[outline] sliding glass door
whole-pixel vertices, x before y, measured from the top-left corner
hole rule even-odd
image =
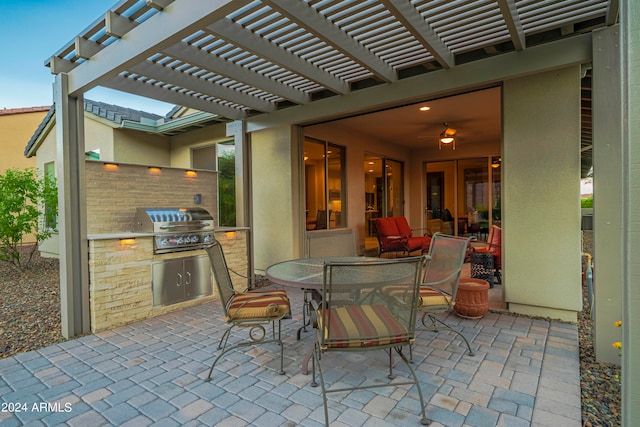
[[[365,183],[365,218],[366,236],[370,237],[374,236],[374,229],[372,224],[374,219],[380,217],[400,216],[404,214],[404,194],[403,163],[372,154],[366,154],[364,159]]]
[[[472,159],[427,163],[426,168],[427,207],[426,214],[427,227],[431,233],[442,232],[446,234],[467,235],[475,235],[478,239],[483,240],[487,238],[489,227],[493,224],[499,225],[501,218],[500,201],[501,179],[499,158],[481,157]]]

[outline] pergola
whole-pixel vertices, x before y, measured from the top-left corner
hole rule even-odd
[[[594,94],[607,94],[591,103],[591,88],[583,90],[582,155],[589,160],[601,155],[603,170],[612,168],[619,172],[603,174],[596,208],[594,225],[615,238],[614,252],[596,239],[600,271],[615,271],[614,279],[623,281],[622,300],[638,300],[629,285],[630,276],[639,277],[637,265],[629,271],[627,234],[630,230],[621,210],[632,201],[627,165],[618,154],[632,146],[617,145],[616,153],[610,153],[612,135],[629,144],[630,123],[619,124],[631,108],[623,89],[633,85],[624,53],[630,44],[632,20],[623,18],[640,14],[638,8],[616,0],[486,0],[464,1],[434,0],[146,0],[122,0],[46,61],[55,77],[60,205],[61,272],[63,333],[70,336],[87,331],[86,295],[87,283],[83,189],[82,95],[85,91],[101,86],[203,111],[237,122],[237,138],[275,124],[288,125],[326,118],[326,105],[334,105],[333,115],[342,115],[384,107],[411,98],[411,87],[417,83],[431,87],[432,96],[463,90],[470,86],[503,80],[512,75],[525,75],[565,64],[583,64],[586,71],[593,56],[612,63],[614,74],[594,84]],[[624,371],[630,369],[639,345],[625,332]],[[637,381],[624,379],[625,392],[638,399]],[[592,111],[611,124],[591,128]],[[640,412],[627,398],[626,414],[639,420]],[[635,308],[622,317],[627,326],[640,316]],[[626,193],[605,191],[609,185],[622,185]],[[612,225],[605,217],[613,211],[622,217]],[[365,94],[376,90],[378,100],[374,106]],[[598,137],[610,141],[597,147]]]

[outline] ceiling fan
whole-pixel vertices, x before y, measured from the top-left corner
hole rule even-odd
[[[457,130],[451,127],[451,123],[447,122],[443,122],[444,128],[437,137],[439,149],[442,149],[442,144],[447,145],[451,144],[453,151],[456,147],[456,136]],[[419,135],[418,138],[430,138],[430,136],[424,135]]]
[[[442,145],[445,144],[445,145],[452,144],[452,148],[454,151],[456,147],[455,142],[456,129],[450,127],[450,123],[446,122],[442,124],[445,126],[445,129],[440,133],[438,141],[439,141],[439,149],[442,149]]]

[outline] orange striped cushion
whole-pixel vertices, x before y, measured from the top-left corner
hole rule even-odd
[[[324,320],[318,312],[318,328],[324,335],[325,340],[323,347],[328,348],[363,347],[398,343],[408,343],[411,338],[407,329],[384,305],[352,305],[328,309]],[[323,328],[323,320],[327,321],[327,328]]]
[[[421,286],[419,289],[419,303],[418,307],[437,306],[449,306],[453,305],[451,296],[437,291],[432,288],[425,286]],[[383,289],[383,291],[386,295],[399,298],[403,298],[405,293],[407,292],[407,287],[389,286]]]
[[[252,291],[235,294],[230,300],[227,306],[227,316],[225,320],[228,322],[241,319],[261,319],[274,320],[282,317],[290,312],[290,303],[285,290],[271,290],[269,291]]]

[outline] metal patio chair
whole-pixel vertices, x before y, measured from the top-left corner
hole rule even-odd
[[[425,406],[421,387],[414,370],[403,352],[403,347],[408,346],[414,341],[419,286],[424,256],[388,260],[352,263],[329,262],[325,264],[322,297],[320,304],[314,304],[314,314],[317,333],[313,356],[313,377],[312,386],[317,386],[316,377],[316,365],[320,377],[325,417],[325,424],[329,426],[329,416],[327,394],[331,393],[363,389],[414,384],[417,388],[420,401],[421,424],[429,424],[425,414]],[[332,363],[335,359],[325,353],[350,351],[365,352],[384,349],[389,354],[389,379],[394,379],[393,365],[393,349],[409,368],[410,376],[404,381],[364,383],[350,387],[327,388],[321,366],[325,362]],[[385,286],[391,285],[402,291],[398,296],[391,297],[381,292]]]
[[[235,349],[247,346],[270,343],[277,343],[280,347],[280,365],[279,374],[284,374],[284,362],[283,345],[281,339],[281,320],[291,316],[290,302],[285,290],[253,290],[240,293],[235,291],[229,272],[222,248],[219,241],[215,241],[205,249],[209,257],[218,293],[224,312],[224,320],[229,326],[223,334],[217,348],[222,351],[214,360],[209,370],[206,381],[210,381],[214,367],[223,355]],[[228,341],[232,330],[235,326],[249,328],[249,338],[227,348]],[[265,328],[267,324],[272,324],[272,337],[267,339],[267,332]]]
[[[420,305],[419,310],[422,314],[421,321],[426,328],[436,332],[440,331],[439,325],[459,335],[464,341],[469,351],[470,356],[475,355],[467,339],[461,332],[439,319],[436,315],[450,311],[454,306],[462,269],[471,237],[457,237],[436,233],[432,239],[428,254],[430,258],[425,267],[420,292]]]

